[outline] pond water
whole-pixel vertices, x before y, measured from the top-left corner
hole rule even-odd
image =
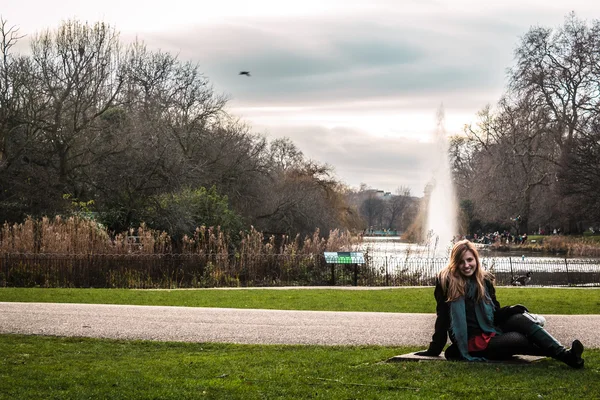
[[[426,246],[402,241],[399,237],[364,237],[362,244],[358,245],[356,251],[367,252],[373,256],[404,257],[433,257],[437,252]],[[478,245],[478,250],[481,258],[510,258],[517,261],[517,259],[526,260],[545,260],[564,261],[565,259],[572,260],[580,259],[585,260],[594,260],[599,259],[596,257],[588,257],[584,256],[576,257],[569,257],[562,254],[542,254],[538,252],[527,250],[512,249],[507,251],[495,251],[484,245]],[[450,245],[444,253],[447,260],[450,252]],[[441,257],[437,255],[434,257]]]
[[[577,282],[577,284],[583,284],[591,281],[595,284],[600,281],[600,260],[587,257],[566,257],[562,255],[543,255],[533,252],[493,252],[482,246],[480,250],[480,254],[483,268],[492,272],[504,284],[510,284],[515,277],[531,272],[535,278],[531,282],[539,284],[562,284],[556,282],[557,278],[568,283]],[[399,237],[366,237],[363,241],[355,250],[364,253],[370,267],[388,273],[395,273],[404,272],[424,274],[429,277],[433,276],[448,263],[449,249],[445,252],[445,257],[433,256],[436,252],[429,248],[418,244],[402,242]]]

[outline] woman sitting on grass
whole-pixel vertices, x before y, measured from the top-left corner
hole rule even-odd
[[[584,362],[581,356],[584,349],[582,343],[578,340],[573,341],[571,349],[566,349],[543,328],[532,319],[526,308],[520,305],[501,308],[496,298],[492,274],[482,269],[478,253],[474,245],[466,239],[454,244],[448,265],[440,271],[437,277],[434,295],[437,303],[435,329],[429,349],[414,354],[425,356],[437,356],[442,352],[449,334],[452,344],[445,350],[445,357],[449,360],[483,361],[487,359],[499,360],[509,358],[516,354],[549,356],[561,361],[574,368],[583,368]]]

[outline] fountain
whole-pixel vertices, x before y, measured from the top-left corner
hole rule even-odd
[[[437,113],[437,126],[434,135],[436,157],[433,161],[432,179],[430,187],[429,198],[427,209],[427,216],[425,224],[427,243],[434,257],[444,257],[448,255],[451,248],[454,237],[457,232],[457,209],[455,193],[453,186],[448,153],[448,145],[444,123],[444,113],[443,106],[440,106]]]

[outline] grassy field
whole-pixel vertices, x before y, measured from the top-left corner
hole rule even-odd
[[[573,370],[561,363],[548,359],[529,365],[434,362],[385,363],[387,358],[416,349],[405,347],[255,346],[251,345],[172,343],[0,335],[0,399],[197,399],[307,399],[312,398],[335,399],[379,399],[414,398],[457,399],[461,398],[496,399],[597,399],[600,392],[600,350],[585,351],[587,369]]]
[[[586,369],[575,370],[549,358],[530,365],[482,363],[422,362],[385,363],[389,357],[417,350],[413,347],[384,347],[248,345],[201,343],[174,343],[12,335],[0,335],[0,399],[194,399],[198,398],[217,399],[424,399],[593,399],[600,393],[600,349],[585,350]],[[0,292],[0,301],[65,302],[313,310],[412,312],[434,312],[433,288],[410,288],[375,290],[277,290],[269,289],[247,290],[189,290],[157,291],[86,289],[37,289],[3,288]],[[501,304],[521,303],[542,314],[578,313],[600,314],[600,289],[497,288]]]
[[[198,307],[242,308],[297,310],[344,311],[435,313],[435,303],[433,297],[433,287],[425,288],[402,288],[375,290],[303,289],[284,290],[274,289],[223,290],[218,289],[180,290],[83,289],[2,288],[0,288],[0,301],[11,302],[39,302],[150,305]],[[498,287],[497,297],[501,305],[524,304],[533,312],[544,314],[600,314],[600,288],[590,289],[534,288],[508,288]]]

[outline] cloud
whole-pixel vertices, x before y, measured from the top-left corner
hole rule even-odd
[[[432,174],[431,166],[434,158],[436,146],[428,142],[419,142],[403,138],[376,138],[366,132],[354,129],[342,128],[336,128],[328,129],[321,126],[308,126],[279,127],[276,134],[267,130],[266,134],[271,139],[278,137],[288,137],[302,150],[306,158],[333,166],[337,178],[352,187],[358,187],[361,183],[365,183],[374,188],[394,192],[399,186],[408,186],[413,194],[421,197],[425,182],[431,178]]]
[[[492,23],[495,29],[475,36],[467,34],[465,26],[482,24],[486,21],[458,20],[443,20],[433,26],[424,23],[420,26],[408,25],[383,18],[378,21],[358,20],[262,20],[213,26],[198,26],[184,32],[170,33],[178,36],[178,48],[173,48],[175,41],[162,34],[158,45],[165,45],[178,52],[183,59],[195,59],[217,89],[230,95],[233,100],[246,106],[297,105],[312,103],[434,95],[439,92],[492,91],[504,78],[504,70],[491,69],[486,64],[489,58],[502,56],[507,66],[512,54],[509,48],[499,53],[500,36],[516,28],[510,24]],[[251,70],[251,80],[237,75],[238,70]]]

